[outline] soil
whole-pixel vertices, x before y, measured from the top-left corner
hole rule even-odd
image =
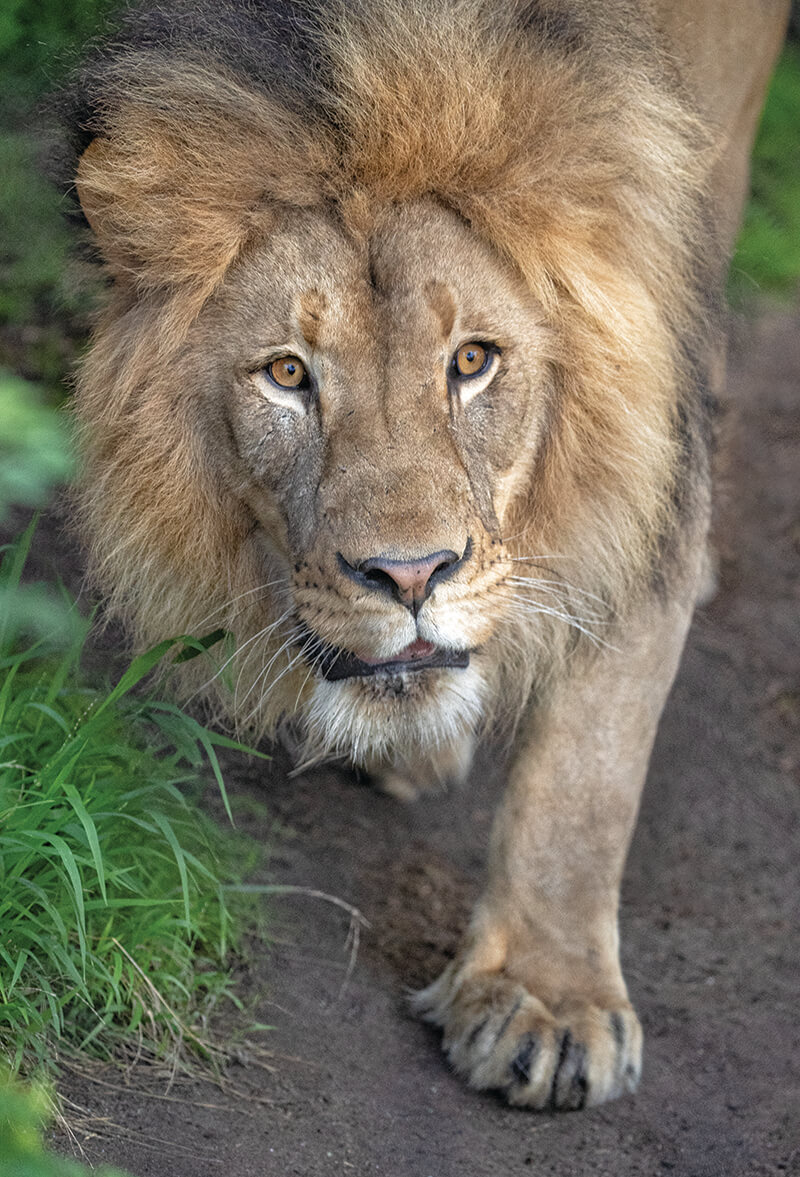
[[[259,1020],[275,1028],[256,1036],[268,1056],[243,1048],[223,1090],[205,1082],[156,1083],[132,1070],[66,1074],[62,1086],[68,1109],[85,1108],[76,1140],[56,1139],[58,1150],[121,1166],[137,1177],[319,1177],[336,1174],[364,1177],[479,1177],[557,1174],[561,1177],[725,1177],[800,1173],[800,1053],[798,917],[800,913],[800,667],[798,660],[800,577],[800,316],[774,311],[739,329],[730,360],[729,399],[738,409],[717,530],[721,559],[719,593],[696,617],[681,670],[660,729],[624,884],[621,925],[625,973],[646,1034],[645,1070],[639,1094],[595,1110],[569,1114],[532,1114],[506,1108],[497,1098],[468,1091],[447,1069],[436,1033],[409,1016],[406,992],[432,979],[452,952],[481,883],[488,831],[501,784],[495,749],[485,749],[468,787],[405,806],[341,772],[328,770],[291,778],[285,760],[227,762],[228,789],[269,804],[269,818],[250,817],[249,831],[272,846],[269,879],[336,897],[358,908],[366,920],[353,964],[350,916],[331,901],[302,892],[271,900],[272,938],[243,979]]]

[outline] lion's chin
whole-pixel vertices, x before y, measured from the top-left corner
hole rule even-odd
[[[348,677],[333,681],[322,678],[317,681],[305,710],[303,760],[345,758],[355,765],[370,767],[381,761],[394,764],[400,760],[419,759],[463,740],[464,736],[481,728],[484,718],[488,686],[478,667],[467,659],[468,665],[430,666],[424,669],[410,669],[402,664],[371,676]]]

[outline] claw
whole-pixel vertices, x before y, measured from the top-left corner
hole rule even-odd
[[[532,1033],[528,1033],[521,1040],[520,1047],[511,1064],[511,1070],[517,1080],[523,1085],[527,1085],[530,1081],[531,1067],[537,1048],[537,1039]]]

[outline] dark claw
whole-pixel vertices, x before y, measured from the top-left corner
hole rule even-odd
[[[495,1037],[493,1046],[496,1046],[505,1033],[514,1017],[515,1017],[523,1002],[523,997],[521,994],[517,999],[509,1012],[504,1019]]]
[[[473,1047],[479,1036],[489,1021],[488,1014],[476,1025],[470,1033],[466,1044],[467,1048]]]
[[[526,1085],[530,1080],[531,1065],[537,1050],[537,1042],[535,1036],[531,1033],[527,1033],[520,1041],[520,1045],[517,1053],[511,1064],[511,1071],[514,1077],[519,1083]]]
[[[611,1029],[618,1051],[622,1050],[625,1044],[625,1024],[623,1019],[619,1012],[612,1011],[609,1017]]]
[[[558,1061],[554,1070],[548,1104],[551,1109],[556,1109],[559,1105],[557,1095],[557,1085],[560,1074],[568,1055],[572,1041],[572,1037],[571,1032],[567,1029],[562,1034],[559,1045]]]
[[[552,1082],[549,1103],[551,1109],[577,1110],[584,1107],[588,1096],[588,1078],[586,1073],[587,1049],[584,1044],[573,1040],[571,1032],[567,1030],[563,1033],[559,1046],[559,1055]]]
[[[577,1043],[571,1047],[570,1056],[565,1064],[565,1069],[571,1067],[573,1071],[568,1090],[560,1105],[569,1109],[580,1110],[585,1106],[588,1094],[588,1078],[586,1074],[587,1052],[585,1045]]]

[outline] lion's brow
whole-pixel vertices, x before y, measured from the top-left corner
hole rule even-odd
[[[295,311],[298,326],[307,343],[312,347],[316,346],[328,306],[328,301],[324,294],[315,288],[303,292],[297,299]]]
[[[447,339],[451,334],[455,320],[456,312],[456,306],[451,290],[445,283],[437,281],[431,281],[425,289],[429,304],[440,320],[443,337]]]

